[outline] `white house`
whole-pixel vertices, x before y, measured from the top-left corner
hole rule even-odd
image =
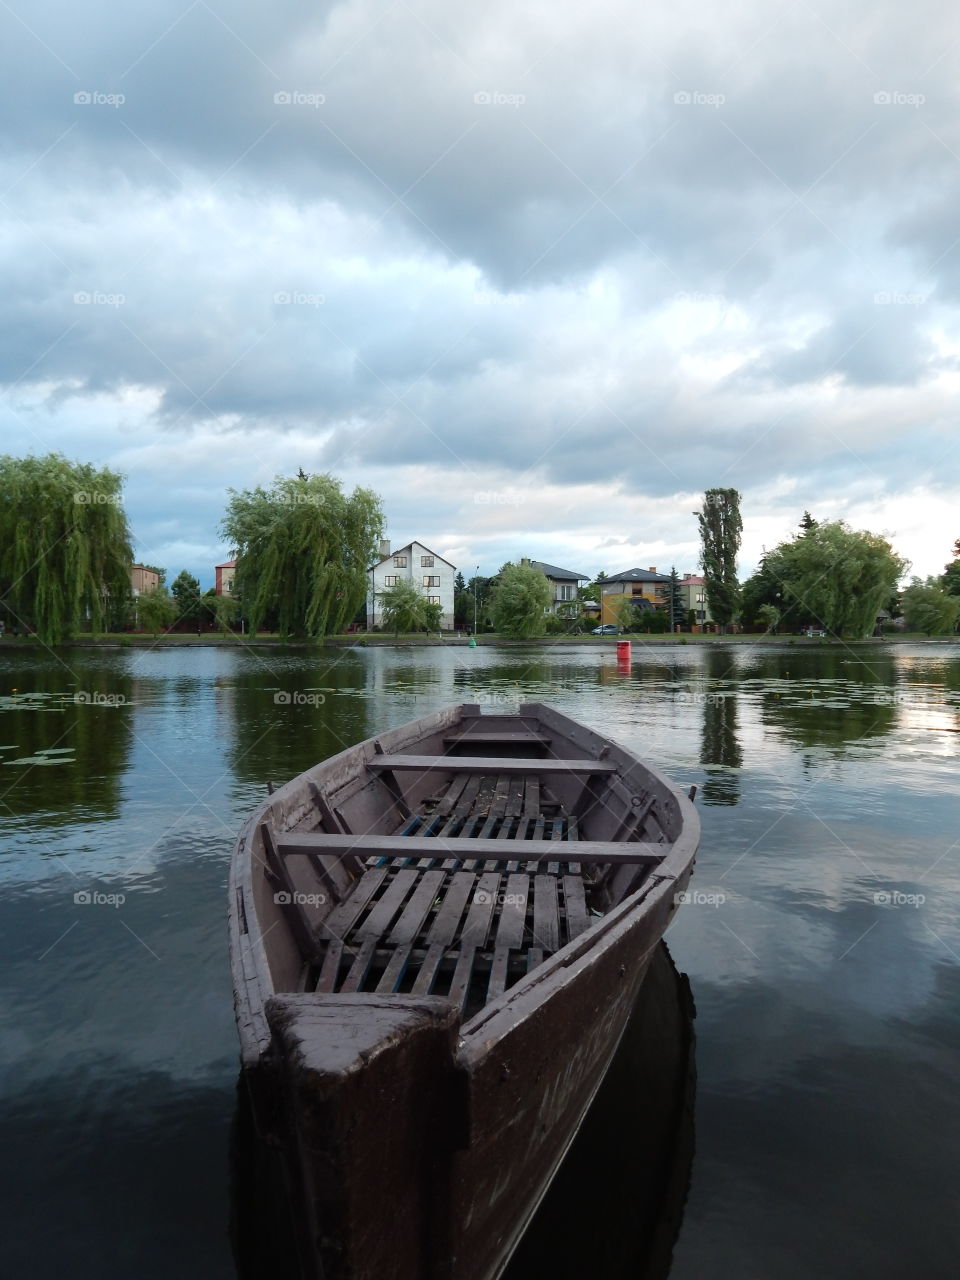
[[[395,552],[390,551],[390,542],[381,542],[381,559],[371,567],[368,574],[367,629],[384,624],[379,596],[381,592],[401,581],[413,582],[430,601],[442,605],[441,627],[452,630],[454,623],[454,583],[456,567],[419,542],[414,541]]]

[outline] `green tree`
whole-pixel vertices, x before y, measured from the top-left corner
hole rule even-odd
[[[960,538],[954,543],[954,559],[946,565],[941,581],[945,590],[952,595],[960,596]]]
[[[915,576],[902,594],[901,605],[908,630],[924,632],[929,635],[946,635],[954,632],[960,613],[960,597],[947,592],[940,581],[933,577],[922,580]]]
[[[462,572],[458,571],[455,576],[454,583],[454,593],[466,591],[466,584]]]
[[[805,609],[834,634],[861,638],[873,632],[878,612],[883,608],[908,565],[907,561],[896,555],[886,540],[867,531],[853,531],[843,520],[821,524],[804,535],[780,546],[766,557],[768,568],[782,584],[783,597],[799,608]]]
[[[378,593],[385,627],[393,631],[395,635],[420,631],[439,631],[443,606],[428,601],[415,584],[408,580],[402,580]]]
[[[775,633],[780,622],[781,618],[780,610],[773,604],[766,603],[761,605],[757,611],[757,618],[765,627],[768,633]]]
[[[384,527],[380,498],[370,490],[358,488],[346,496],[339,481],[328,473],[291,478],[277,477],[271,488],[239,492],[232,490],[222,529],[237,558],[236,593],[255,632],[267,617],[275,617],[279,634],[316,638],[338,631],[356,612],[366,595],[368,566],[376,559]]]
[[[166,629],[176,617],[176,603],[163,587],[158,586],[140,594],[136,600],[136,616],[140,627],[153,632],[154,636],[162,629]]]
[[[202,607],[202,600],[199,581],[184,568],[174,581],[171,587],[171,595],[175,603],[177,620],[188,621],[195,619],[200,615]]]
[[[508,562],[501,569],[490,603],[494,625],[497,631],[518,638],[530,638],[543,634],[545,611],[552,599],[552,588],[544,574],[531,566]]]
[[[739,492],[731,488],[715,488],[705,491],[703,509],[698,515],[701,543],[701,563],[704,573],[706,598],[712,618],[723,628],[731,622],[740,605],[740,589],[737,577],[737,558],[742,536],[742,523]]]
[[[618,600],[613,609],[617,626],[625,633],[631,633],[639,629],[639,616],[642,611],[634,606],[630,597],[625,595]]]
[[[222,631],[229,631],[240,615],[241,606],[238,600],[228,595],[218,595],[214,592],[211,598],[202,600],[202,607],[205,613],[212,618],[218,629]]]
[[[668,621],[668,630],[673,631],[678,627],[682,627],[686,616],[679,576],[674,565],[671,569],[668,582],[661,585],[659,593],[664,602],[664,608]]]
[[[122,479],[119,474],[87,464],[71,462],[58,453],[39,457],[0,456],[0,601],[12,626],[33,629],[45,644],[59,644],[87,622],[93,631],[101,631],[110,617],[120,612],[130,593],[131,540],[126,516],[121,504]]]

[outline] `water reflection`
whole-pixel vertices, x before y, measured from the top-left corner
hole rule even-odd
[[[711,650],[707,652],[704,670],[709,689],[702,693],[703,719],[700,756],[706,775],[701,794],[702,803],[710,805],[736,805],[740,798],[739,771],[743,763],[743,754],[738,737],[737,698],[734,664],[728,652]]]
[[[29,815],[31,823],[58,825],[82,815],[87,821],[115,818],[120,798],[120,778],[129,761],[132,722],[137,695],[136,685],[126,669],[89,667],[76,672],[52,661],[37,666],[7,661],[0,666],[0,811],[9,819]]]
[[[581,1280],[584,1275],[601,1275],[607,1280],[663,1280],[668,1274],[689,1185],[693,1151],[695,1076],[692,996],[686,977],[678,973],[664,943],[656,951],[622,1043],[578,1135],[503,1278],[517,1280],[549,1275],[556,1280]],[[291,1195],[277,1153],[259,1142],[254,1132],[246,1090],[240,1083],[231,1148],[231,1239],[240,1280],[299,1280]]]

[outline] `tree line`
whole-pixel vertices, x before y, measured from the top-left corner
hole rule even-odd
[[[184,569],[168,588],[161,568],[159,587],[131,599],[132,539],[122,504],[122,477],[112,471],[53,456],[0,459],[0,617],[10,629],[35,632],[44,643],[56,643],[83,629],[97,632],[136,624],[155,631],[174,625],[233,625],[240,611],[253,632],[266,629],[287,637],[320,638],[364,619],[370,566],[377,559],[385,522],[380,497],[365,487],[346,494],[340,481],[328,474],[277,477],[271,486],[230,491],[220,531],[237,557],[234,590],[228,597],[201,593],[199,581]],[[764,554],[755,573],[741,584],[736,573],[742,534],[741,495],[732,487],[707,489],[698,516],[705,597],[711,615],[722,631],[733,623],[770,632],[816,626],[838,636],[860,638],[873,632],[879,613],[904,614],[908,629],[938,635],[955,631],[960,613],[960,538],[942,576],[913,580],[900,596],[896,587],[909,566],[882,537],[837,521],[819,522],[806,511],[795,534]],[[584,617],[582,604],[603,592],[603,573],[572,602],[568,618],[552,615],[553,591],[548,579],[530,564],[508,562],[493,577],[455,575],[454,624],[524,638],[582,630],[595,621]],[[397,632],[440,629],[440,610],[413,583],[403,582],[380,593],[385,628]],[[676,569],[672,567],[656,609],[637,610],[626,595],[619,603],[617,621],[627,630],[672,630],[689,624]]]

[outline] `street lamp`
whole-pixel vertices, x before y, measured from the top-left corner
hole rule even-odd
[[[477,588],[479,572],[479,564],[476,568],[474,580],[474,624],[473,631],[475,637],[477,633]]]

